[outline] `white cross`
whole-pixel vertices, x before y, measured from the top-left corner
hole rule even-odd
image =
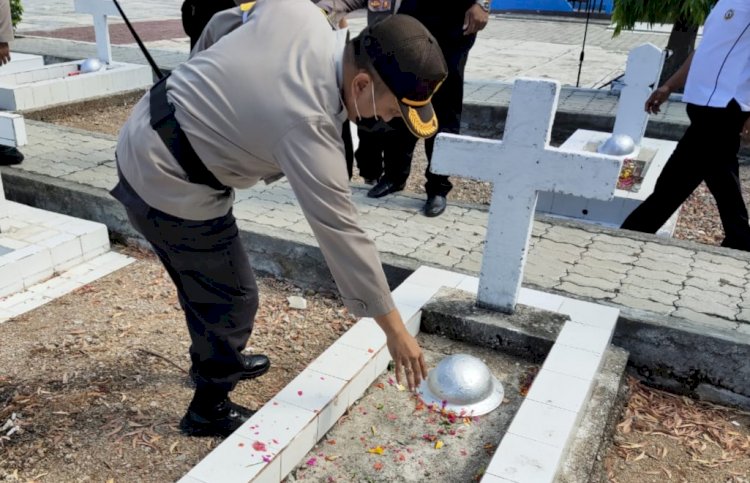
[[[109,0],[74,0],[74,10],[78,13],[88,13],[93,16],[96,42],[97,48],[97,58],[107,64],[111,64],[112,58],[109,32],[107,22],[107,16],[121,16],[113,1]]]
[[[594,153],[578,153],[548,146],[559,93],[559,83],[545,80],[519,79],[514,84],[503,141],[498,141],[448,134],[438,135],[432,162],[432,172],[466,177],[494,183],[481,270],[478,303],[483,306],[510,313],[514,311],[521,283],[537,199],[537,191],[558,192],[605,200],[613,196],[621,166],[621,159]]]
[[[625,85],[621,91],[613,134],[626,134],[632,138],[636,146],[639,146],[644,135],[649,118],[644,108],[645,103],[652,91],[654,86],[659,80],[664,62],[666,53],[652,44],[647,43],[632,49],[628,56],[625,75],[623,81]]]

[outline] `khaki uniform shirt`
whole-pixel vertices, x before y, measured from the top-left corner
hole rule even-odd
[[[375,246],[358,224],[358,215],[351,198],[340,127],[348,116],[341,99],[342,57],[346,38],[335,32],[319,9],[308,0],[259,0],[246,24],[236,26],[239,8],[217,14],[207,26],[207,39],[200,39],[205,50],[193,52],[191,59],[177,68],[168,80],[168,98],[175,108],[175,115],[198,155],[220,182],[234,188],[248,188],[260,180],[285,174],[312,228],[346,305],[357,316],[376,316],[390,312],[394,306]],[[118,165],[121,173],[136,193],[149,205],[168,214],[190,220],[204,220],[224,215],[231,209],[233,199],[207,186],[188,182],[183,171],[150,125],[149,98],[148,93],[136,106],[121,131],[117,149]]]
[[[10,4],[9,0],[0,0],[0,42],[7,43],[14,40],[14,33],[13,31]]]

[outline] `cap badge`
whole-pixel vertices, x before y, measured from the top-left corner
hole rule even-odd
[[[735,13],[733,9],[728,9],[724,15],[724,19],[726,20],[729,20],[733,18]]]

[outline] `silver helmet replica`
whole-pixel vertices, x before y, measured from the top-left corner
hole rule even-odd
[[[448,411],[469,416],[477,416],[486,414],[497,408],[502,403],[504,396],[504,390],[501,384],[490,371],[486,364],[476,357],[464,354],[456,354],[444,358],[429,374],[420,386],[419,391],[420,396],[426,405],[435,405]]]
[[[105,66],[99,59],[95,58],[89,58],[79,63],[79,71],[84,74],[87,73],[96,72],[103,69]]]
[[[631,154],[635,149],[635,142],[629,135],[623,134],[614,134],[605,141],[605,142],[601,144],[597,150],[601,154],[619,156]]]

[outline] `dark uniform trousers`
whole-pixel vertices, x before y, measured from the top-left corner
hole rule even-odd
[[[687,104],[687,112],[691,123],[659,176],[653,193],[624,220],[622,228],[637,231],[655,233],[700,184],[703,180],[716,200],[725,234],[722,246],[750,251],[750,228],[748,224],[748,213],[741,192],[737,156],[740,145],[740,132],[750,113],[741,111],[739,104],[733,99],[725,108],[709,107]]]
[[[389,124],[393,129],[386,132],[369,132],[358,129],[359,145],[355,154],[360,176],[366,179],[376,180],[382,176],[396,185],[405,183],[410,173],[412,157],[417,139],[408,129],[400,118],[394,118]],[[432,103],[439,123],[439,132],[452,133],[459,133],[463,102],[464,73],[469,51],[474,43],[476,36],[443,36],[431,31],[438,41],[448,66],[448,76],[433,97]],[[432,173],[430,167],[435,137],[424,140],[428,162],[425,189],[428,196],[437,195],[446,196],[452,188],[452,184],[447,176]]]
[[[252,268],[238,235],[238,227],[231,211],[222,217],[203,221],[186,220],[172,216],[147,206],[122,178],[112,194],[124,203],[131,223],[151,245],[176,286],[181,307],[184,311],[191,340],[192,373],[199,389],[211,389],[218,393],[229,392],[235,387],[243,371],[241,353],[250,337],[258,304],[258,291]]]

